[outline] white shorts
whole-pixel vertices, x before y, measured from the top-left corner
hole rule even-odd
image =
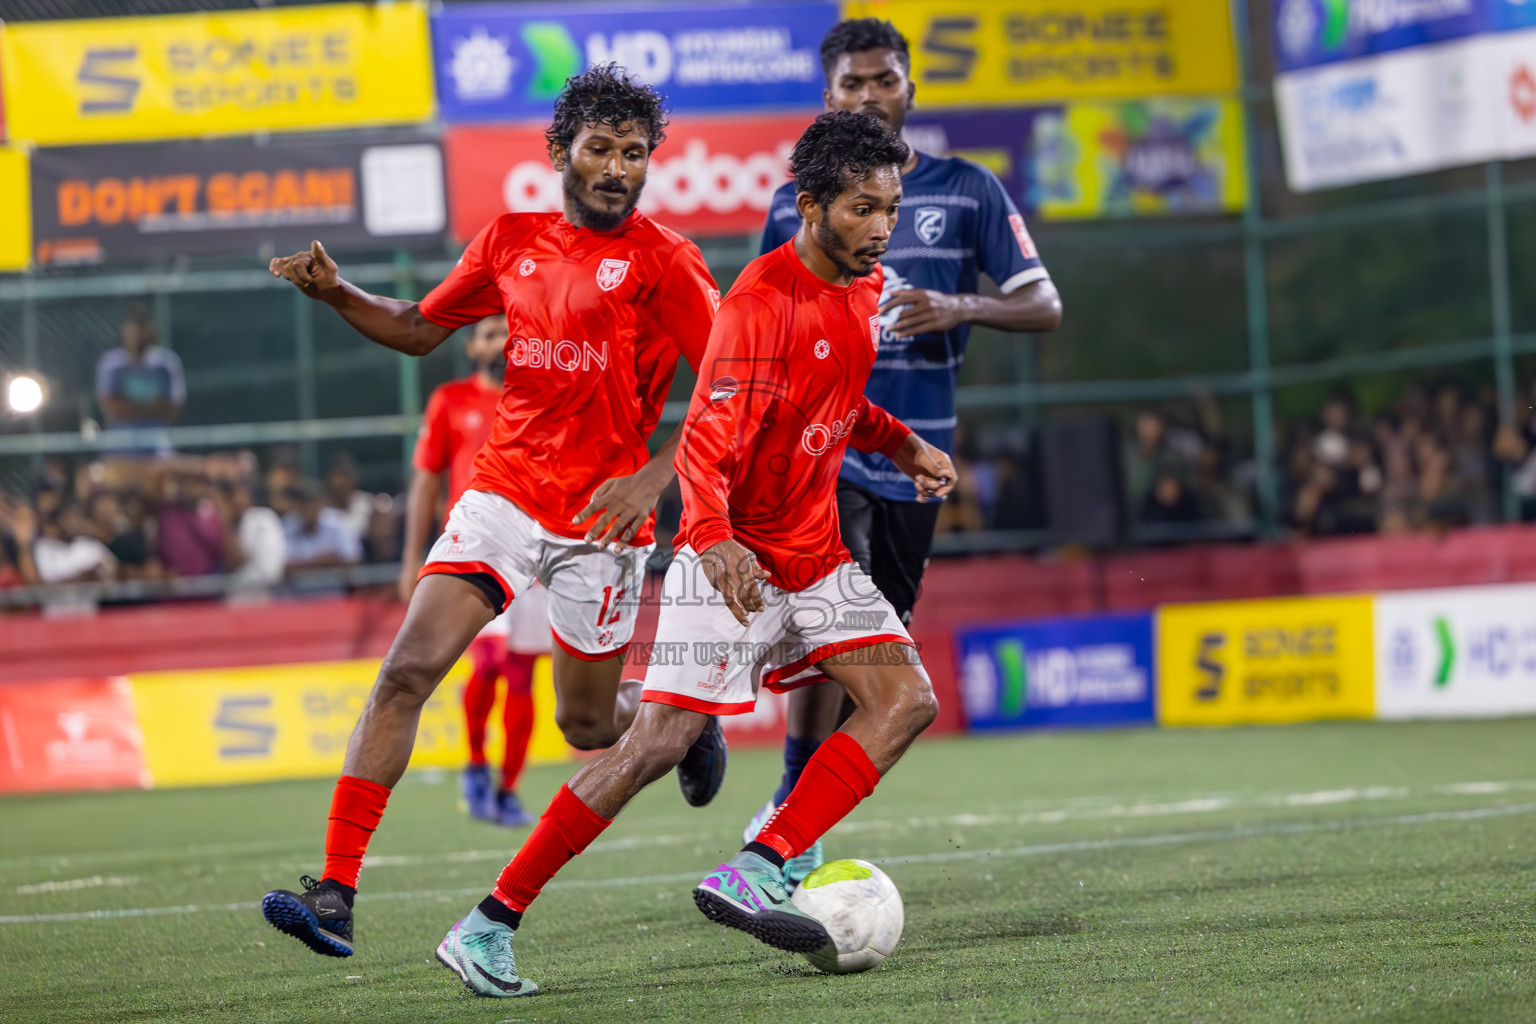
[[[604,660],[623,652],[633,633],[645,562],[654,544],[618,552],[551,532],[504,497],[487,491],[466,491],[452,509],[443,532],[434,545],[419,575],[484,573],[496,581],[504,595],[498,614],[521,600],[535,580],[548,590],[547,620],[555,642],[572,656],[585,660]]]
[[[831,574],[802,591],[785,591],[766,582],[760,584],[766,608],[749,616],[749,624],[742,627],[706,579],[697,555],[682,547],[666,573],[656,635],[642,699],[711,714],[742,714],[753,710],[760,685],[779,693],[826,679],[816,665],[825,658],[885,642],[915,646],[895,611],[855,562],[843,563]]]
[[[515,653],[527,655],[549,654],[551,649],[551,632],[548,590],[535,582],[516,596],[506,609],[483,628],[479,635],[505,637],[508,650]]]

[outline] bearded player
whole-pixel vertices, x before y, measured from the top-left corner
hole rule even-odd
[[[803,225],[791,241],[747,266],[727,297],[716,321],[676,458],[684,505],[676,558],[667,572],[655,643],[712,654],[652,664],[636,722],[617,744],[591,761],[563,787],[487,897],[448,933],[436,955],[476,993],[491,996],[529,995],[538,987],[517,973],[512,940],[530,904],[559,869],[597,837],[632,796],[677,765],[712,715],[750,712],[760,686],[781,691],[822,673],[837,681],[858,709],[821,747],[775,815],[738,855],[706,876],[694,890],[695,903],[711,919],[790,952],[821,949],[831,941],[824,926],[792,906],[782,880],[782,866],[853,809],[934,717],[937,705],[906,629],[839,540],[834,488],[845,447],[882,452],[913,479],[923,500],[940,498],[953,487],[953,468],[946,456],[863,396],[878,344],[879,257],[888,244],[902,194],[899,168],[909,151],[883,121],[838,111],[820,116],[797,142],[791,163]]]
[[[471,816],[510,828],[530,824],[533,819],[524,811],[515,791],[526,757],[533,726],[532,680],[537,657],[550,654],[547,591],[536,585],[522,593],[474,639],[467,651],[472,667],[462,695],[470,760],[462,776],[462,793]],[[470,376],[440,385],[429,397],[413,455],[413,475],[408,495],[399,589],[401,599],[408,605],[418,581],[424,553],[443,494],[443,476],[447,476],[447,497],[441,508],[449,512],[468,488],[476,456],[490,435],[502,391],[504,350],[508,335],[506,316],[498,313],[475,324],[464,349],[475,370]],[[485,749],[488,722],[502,678],[506,684],[503,702],[504,753],[499,786],[493,786]]]
[[[940,450],[952,450],[956,425],[955,389],[972,324],[1019,332],[1051,332],[1060,324],[1061,302],[1017,209],[993,173],[964,159],[935,157],[912,150],[902,166],[904,210],[883,259],[880,351],[865,393]],[[905,623],[909,625],[934,535],[938,505],[922,501],[907,475],[881,453],[849,450],[836,485],[842,541]],[[875,115],[900,134],[915,96],[907,41],[887,20],[866,18],[843,21],[829,30],[821,45],[827,108]],[[793,788],[807,761],[849,708],[842,689],[830,682],[797,690],[788,698],[784,772],[779,788],[748,825],[745,835],[754,835]],[[764,253],[780,246],[799,228],[798,192],[792,182],[779,190],[771,205],[762,241]],[[791,889],[823,860],[819,842],[785,868]],[[975,294],[983,272],[999,286],[1000,298]]]
[[[697,246],[635,211],[652,151],[663,139],[666,119],[659,95],[612,65],[600,65],[567,81],[546,134],[553,166],[562,173],[564,212],[502,214],[470,242],[452,273],[419,303],[373,296],[342,280],[321,246],[272,263],[272,271],[329,305],[366,338],[399,352],[424,356],[460,327],[504,312],[510,333],[504,349],[509,365],[489,440],[476,456],[472,478],[424,563],[403,623],[351,737],[329,815],[323,876],[301,895],[278,889],[262,900],[266,920],[322,955],[352,955],[353,901],[363,856],[393,787],[407,768],[423,704],[478,633],[537,580],[548,589],[557,721],[569,743],[585,751],[608,747],[630,726],[641,686],[620,683],[621,659],[632,632],[645,557],[652,548],[654,502],[670,480],[679,429],[652,458],[645,443],[658,421],[679,354],[698,367],[720,297]],[[724,769],[724,743],[715,723],[701,732],[678,772],[686,797],[697,806],[713,797]]]

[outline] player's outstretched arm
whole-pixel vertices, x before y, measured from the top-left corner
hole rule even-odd
[[[331,306],[355,329],[373,342],[406,354],[420,356],[429,353],[452,333],[451,329],[432,322],[422,316],[416,303],[373,295],[341,279],[336,265],[318,241],[313,241],[310,250],[272,260],[268,268],[273,275],[289,281],[310,297]]]
[[[929,289],[903,289],[892,294],[879,308],[882,313],[900,307],[902,311],[892,329],[898,337],[909,337],[927,333],[945,332],[963,323],[977,324],[1014,332],[1051,332],[1059,327],[1062,316],[1061,299],[1053,283],[1047,278],[1023,286],[1008,295],[997,297],[969,294],[950,295]]]

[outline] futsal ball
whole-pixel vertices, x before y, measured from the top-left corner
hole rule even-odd
[[[892,953],[900,938],[904,922],[904,906],[899,892],[889,877],[873,864],[860,860],[845,859],[826,863],[809,874],[792,895],[792,901],[799,909],[815,918],[824,925],[833,941],[833,948],[805,954],[810,963],[824,972],[836,974],[856,973],[875,967]]]

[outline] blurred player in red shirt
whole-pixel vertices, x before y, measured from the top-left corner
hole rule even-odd
[[[517,973],[512,940],[527,908],[558,870],[597,837],[635,794],[678,764],[712,715],[750,712],[762,685],[781,692],[829,675],[853,697],[858,710],[816,751],[790,795],[745,849],[699,882],[693,899],[706,916],[787,951],[807,952],[831,945],[827,929],[791,904],[781,872],[786,859],[800,854],[867,795],[936,714],[934,695],[904,625],[840,540],[834,489],[846,447],[883,453],[914,480],[920,501],[940,498],[953,487],[954,470],[947,456],[864,397],[879,343],[880,264],[896,219],[907,148],[886,124],[868,115],[842,111],[822,115],[802,134],[791,159],[802,226],[791,241],[752,262],[735,282],[714,325],[676,459],[684,505],[676,555],[665,581],[653,657],[639,714],[620,742],[585,765],[559,793],[487,897],[448,932],[436,955],[478,993],[491,996],[531,995],[538,987]]]
[[[698,367],[720,297],[697,246],[635,211],[653,150],[664,138],[666,115],[659,94],[608,63],[569,79],[557,100],[546,136],[552,165],[562,174],[563,212],[503,214],[472,239],[449,276],[418,303],[372,295],[344,281],[321,246],[272,262],[271,271],[332,308],[370,341],[409,355],[426,355],[457,329],[501,312],[508,317],[507,370],[490,437],[474,458],[472,477],[423,565],[404,620],[351,738],[330,811],[322,880],[305,879],[305,893],[273,890],[262,901],[265,919],[322,955],[351,956],[354,894],[364,854],[393,788],[407,767],[423,707],[445,674],[483,628],[537,581],[548,590],[557,722],[570,744],[589,751],[610,746],[629,728],[638,707],[640,684],[621,681],[622,656],[633,631],[645,560],[653,546],[654,503],[671,479],[679,427],[653,457],[646,442],[657,425],[679,356]],[[707,803],[718,789],[726,753],[717,721],[710,721],[679,766],[679,781],[690,804]]]
[[[462,776],[462,791],[471,816],[509,827],[525,826],[534,820],[523,810],[516,791],[533,730],[532,680],[537,656],[550,654],[547,590],[535,584],[481,631],[467,649],[473,667],[462,693],[470,760]],[[446,511],[451,510],[470,485],[475,457],[490,435],[502,389],[503,350],[509,334],[505,315],[494,315],[475,324],[465,351],[476,371],[471,376],[440,385],[429,398],[413,457],[413,476],[408,498],[399,592],[407,605],[413,595],[442,493],[443,474],[447,475]],[[495,702],[498,679],[506,680],[502,719],[505,741],[500,787],[492,787],[485,749],[487,726]]]

